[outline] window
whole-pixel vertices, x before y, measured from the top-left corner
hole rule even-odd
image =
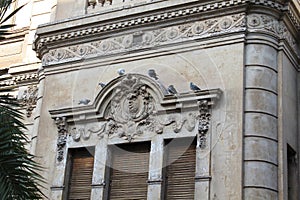
[[[67,168],[67,177],[69,171],[69,180],[67,184],[67,192],[68,190],[67,199],[70,200],[90,200],[91,190],[92,178],[93,172],[94,158],[91,154],[90,152],[91,148],[80,148],[76,149],[71,149],[69,155],[69,165]]]
[[[110,185],[109,198],[107,199],[114,200],[126,200],[130,199],[141,200],[147,199],[147,189],[148,185],[147,182],[148,178],[149,162],[150,142],[146,143],[145,142],[141,143],[136,143],[117,145],[110,147],[112,158],[111,162],[110,177]]]
[[[288,199],[290,200],[294,200],[298,199],[297,196],[298,175],[297,170],[296,152],[293,149],[293,148],[288,145],[287,146],[287,160],[288,178]]]
[[[189,138],[184,139],[174,139],[166,142],[165,145],[166,152],[165,153],[165,163],[166,165],[164,175],[165,173],[165,199],[170,200],[189,200],[194,199],[195,181],[196,156],[196,140]]]

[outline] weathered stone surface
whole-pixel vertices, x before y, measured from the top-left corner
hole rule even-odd
[[[299,112],[299,63],[296,33],[299,26],[295,9],[300,7],[292,3],[283,5],[284,1],[272,1],[268,0],[252,1],[228,0],[224,1],[172,0],[126,1],[114,0],[110,6],[110,1],[96,1],[95,7],[86,5],[88,1],[33,1],[24,13],[32,9],[32,16],[26,19],[25,23],[29,30],[21,41],[15,41],[12,46],[5,46],[1,52],[1,68],[6,68],[13,63],[16,67],[1,71],[0,87],[12,87],[21,91],[21,87],[38,83],[35,71],[41,64],[31,49],[33,44],[43,62],[45,73],[39,76],[44,79],[43,90],[39,90],[37,110],[27,122],[34,138],[31,148],[39,160],[47,169],[41,173],[48,180],[44,192],[52,199],[62,199],[64,188],[68,148],[95,147],[95,161],[91,199],[103,199],[109,182],[106,178],[106,165],[110,158],[110,152],[106,146],[131,142],[151,141],[148,192],[148,199],[156,200],[161,198],[164,155],[163,141],[171,138],[186,137],[197,138],[197,158],[195,184],[195,199],[208,200],[271,199],[287,199],[287,192],[286,148],[289,144],[298,154]],[[121,109],[111,108],[109,103],[121,92],[108,91],[114,84],[110,81],[117,82],[119,69],[124,69],[126,74],[136,74],[146,77],[149,69],[154,69],[158,75],[158,85],[166,87],[173,85],[179,93],[159,99],[156,91],[135,90],[139,95],[143,92],[157,101],[140,101],[145,105],[150,102],[156,109],[144,109],[152,112],[145,114],[143,125],[148,127],[139,132],[133,119],[139,114],[130,115],[128,101],[123,99]],[[195,103],[199,95],[189,89],[190,82],[196,83],[203,91],[220,88],[223,94],[207,115],[200,115]],[[68,113],[66,123],[69,127],[58,129],[53,116],[60,118]],[[117,120],[119,114],[132,116],[123,121]],[[149,116],[157,118],[164,128],[150,120]],[[40,26],[36,37],[35,30],[38,25],[49,21],[53,22]],[[191,94],[188,98],[178,103],[185,94]],[[65,135],[58,140],[59,133],[63,130]],[[110,84],[107,88],[101,87],[99,83]],[[86,105],[78,104],[84,100],[90,100]],[[96,99],[102,91],[103,100]],[[21,17],[16,17],[16,22],[20,22]],[[167,99],[169,103],[161,105]],[[208,132],[200,134],[204,129]],[[131,103],[131,109],[136,109]]]
[[[261,44],[250,44],[252,45],[247,45],[247,53],[245,58],[246,60],[247,65],[261,65],[272,68],[273,69],[276,71],[277,71],[277,52],[273,47]]]
[[[245,121],[247,121],[247,123],[245,125],[245,135],[250,135],[265,137],[277,140],[277,120],[275,117],[268,115],[260,113],[245,113]]]
[[[250,187],[254,188],[259,187],[268,188],[272,190],[277,191],[278,186],[277,177],[277,166],[266,162],[257,161],[253,161],[249,162],[245,161],[245,166],[244,170],[245,176],[246,178],[244,184],[245,188]]]
[[[252,189],[245,188],[244,191],[244,200],[273,200],[277,199],[277,192],[275,192],[271,190],[267,190],[258,188],[250,188]]]
[[[277,95],[268,91],[253,89],[249,90],[246,90],[245,101],[245,110],[248,111],[264,112],[270,114],[274,116],[277,116]]]
[[[246,83],[245,87],[248,88],[255,88],[269,90],[275,93],[277,93],[277,73],[269,68],[258,66],[251,66],[246,67]]]
[[[266,161],[272,163],[276,165],[278,164],[278,157],[277,159],[278,151],[277,153],[278,143],[275,141],[259,137],[247,137],[244,139],[245,143],[245,147],[244,145],[245,151],[245,155],[244,159],[247,160],[257,160]]]

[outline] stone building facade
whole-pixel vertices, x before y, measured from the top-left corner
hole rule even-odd
[[[299,106],[299,26],[299,1],[245,0],[212,1],[185,0],[129,0],[59,1],[33,1],[32,7],[38,14],[33,15],[28,30],[23,33],[23,47],[32,45],[40,61],[27,55],[31,50],[24,51],[6,63],[1,74],[3,87],[13,87],[24,103],[30,129],[31,149],[46,168],[42,175],[48,180],[44,192],[51,199],[128,199],[215,199],[229,200],[250,199],[299,199]],[[23,58],[20,65],[8,67],[17,58]],[[45,22],[36,29],[33,20]],[[10,45],[18,45],[18,40],[12,40]]]

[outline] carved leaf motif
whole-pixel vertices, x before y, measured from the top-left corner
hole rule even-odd
[[[22,94],[21,102],[25,107],[26,112],[26,116],[29,117],[32,115],[32,112],[37,102],[38,89],[39,88],[35,85],[28,87],[26,91],[25,89],[23,96]]]

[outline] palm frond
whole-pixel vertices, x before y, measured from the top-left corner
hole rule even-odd
[[[0,95],[0,188],[1,200],[26,199],[40,199],[44,196],[40,189],[44,180],[42,176],[38,174],[43,168],[39,164],[34,161],[34,156],[29,153],[24,146],[28,143],[26,135],[22,130],[26,129],[22,121],[22,114],[19,110],[20,106],[15,98],[8,95]]]
[[[5,39],[5,36],[13,34],[10,32],[10,28],[11,28],[15,26],[15,24],[8,24],[4,25],[5,21],[6,22],[14,16],[15,16],[15,14],[21,10],[26,4],[23,5],[12,11],[11,13],[7,14],[7,12],[12,3],[16,1],[8,0],[0,0],[0,40],[3,39]]]

